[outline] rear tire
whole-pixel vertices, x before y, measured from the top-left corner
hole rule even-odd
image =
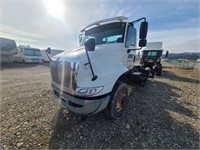
[[[157,66],[157,71],[156,75],[159,76],[163,75],[162,74],[162,64],[161,64]]]
[[[162,74],[162,69],[160,69],[157,74],[157,76],[161,76]]]
[[[121,82],[117,82],[114,87],[111,93],[111,95],[110,100],[106,109],[105,110],[106,115],[110,118],[113,119],[114,119],[121,116],[124,112],[127,106],[128,102],[128,87],[125,83]]]
[[[150,78],[154,78],[154,73],[155,75],[154,71],[151,71],[150,74],[149,78],[150,76]]]

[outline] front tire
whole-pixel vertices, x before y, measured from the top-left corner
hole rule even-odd
[[[108,105],[105,111],[107,116],[112,119],[114,119],[121,116],[124,112],[127,106],[128,102],[128,87],[125,83],[121,82],[117,82],[114,87],[111,93],[111,97]]]

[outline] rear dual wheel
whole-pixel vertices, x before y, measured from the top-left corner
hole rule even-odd
[[[157,69],[157,76],[161,76],[162,74],[162,64],[160,64]]]

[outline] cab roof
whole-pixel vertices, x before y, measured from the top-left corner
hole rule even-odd
[[[83,32],[87,30],[87,29],[92,27],[93,26],[98,26],[102,24],[104,24],[108,22],[119,22],[117,21],[122,22],[123,22],[127,20],[128,20],[128,18],[124,16],[119,16],[117,17],[109,18],[101,20],[95,22],[90,24],[81,30],[81,32]]]

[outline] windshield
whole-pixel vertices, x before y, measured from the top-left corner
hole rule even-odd
[[[41,56],[40,50],[39,49],[35,49],[28,48],[24,49],[25,51],[25,56]]]
[[[95,40],[96,45],[108,43],[121,43],[123,42],[125,27],[125,23],[119,22],[121,23],[114,23],[108,24],[93,28],[85,32],[85,35],[83,41],[81,43],[81,47],[87,39],[94,38]]]
[[[152,57],[161,57],[162,53],[162,51],[144,51],[143,53],[143,57],[151,56]]]
[[[0,50],[3,51],[7,51],[12,50],[16,48],[16,42],[14,40],[3,38],[0,37]]]

